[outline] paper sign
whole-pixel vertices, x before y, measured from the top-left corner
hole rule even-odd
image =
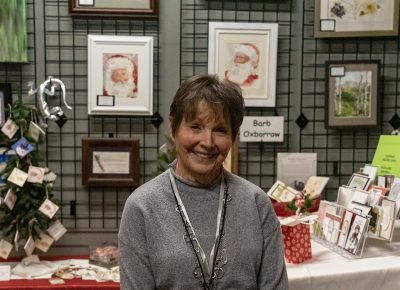
[[[284,138],[284,116],[272,117],[255,117],[244,117],[242,125],[240,129],[240,142],[283,142]]]
[[[10,280],[11,272],[11,266],[9,265],[1,265],[0,268],[0,281],[8,281]]]
[[[373,165],[378,166],[378,175],[392,174],[400,177],[400,135],[381,135],[379,141],[372,163]]]

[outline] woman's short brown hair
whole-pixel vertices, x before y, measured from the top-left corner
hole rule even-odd
[[[244,102],[240,87],[232,82],[225,80],[221,80],[215,75],[198,75],[189,78],[183,82],[177,91],[170,107],[170,114],[172,135],[174,136],[183,119],[190,120],[194,119],[196,115],[198,106],[200,102],[204,102],[213,110],[217,117],[223,117],[229,124],[232,134],[232,140],[235,140],[240,127],[243,121],[244,113]]]

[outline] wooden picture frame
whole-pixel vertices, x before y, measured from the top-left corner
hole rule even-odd
[[[82,184],[89,186],[98,186],[107,187],[111,186],[118,187],[126,186],[133,187],[138,187],[140,183],[140,149],[139,140],[131,139],[100,139],[82,138]]]
[[[359,37],[382,36],[390,36],[398,34],[399,18],[399,0],[383,0],[379,3],[368,0],[346,1],[342,0],[335,1],[329,0],[315,0],[314,19],[314,37],[318,38],[327,37]]]
[[[6,108],[10,105],[12,104],[12,93],[11,84],[9,83],[0,83],[0,128],[2,127],[7,119],[8,115]]]
[[[158,0],[139,0],[133,1],[111,0],[69,0],[69,13],[74,16],[96,16],[123,17],[143,17],[150,18],[157,17],[158,11]]]
[[[380,96],[380,61],[374,60],[372,61],[330,61],[326,62],[326,77],[325,124],[326,128],[344,128],[364,127],[371,128],[379,126],[379,116],[380,99],[377,97]]]
[[[277,44],[278,44],[278,23],[261,23],[209,22],[209,28],[208,59],[208,73],[212,74],[216,74],[222,79],[227,79],[239,84],[242,89],[244,99],[246,107],[275,107],[276,97]]]
[[[153,37],[145,36],[125,36],[103,35],[88,35],[88,114],[93,115],[128,115],[147,116],[153,114]]]

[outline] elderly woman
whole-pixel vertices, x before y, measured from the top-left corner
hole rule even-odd
[[[244,101],[239,87],[228,81],[221,81],[215,76],[193,76],[182,83],[176,94],[170,109],[170,124],[177,155],[176,159],[165,172],[140,187],[128,198],[123,213],[119,233],[121,289],[287,289],[288,285],[280,226],[270,202],[264,191],[257,186],[223,169],[223,163],[236,137],[244,115]]]

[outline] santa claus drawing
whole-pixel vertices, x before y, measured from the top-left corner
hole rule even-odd
[[[136,54],[104,54],[103,87],[103,95],[108,96],[112,95],[116,97],[125,98],[133,98],[137,97],[137,69]]]
[[[256,45],[249,43],[241,43],[236,45],[233,49],[233,56],[229,63],[228,68],[225,72],[225,78],[243,87],[249,87],[255,85],[259,78],[257,71],[258,69],[260,52]]]

